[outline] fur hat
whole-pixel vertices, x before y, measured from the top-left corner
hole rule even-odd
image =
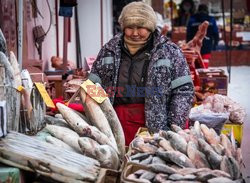
[[[133,26],[143,27],[153,32],[156,28],[157,18],[155,13],[152,7],[143,2],[134,2],[130,3],[124,7],[118,20],[123,31],[125,27]]]

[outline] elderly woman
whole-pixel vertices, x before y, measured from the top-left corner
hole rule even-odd
[[[194,94],[192,81],[187,63],[180,49],[173,43],[168,40],[166,36],[161,35],[156,28],[156,16],[154,10],[148,5],[142,2],[133,2],[124,7],[119,18],[119,22],[123,32],[117,35],[108,42],[100,51],[96,60],[93,65],[90,76],[90,79],[95,82],[99,82],[106,90],[109,95],[122,125],[125,135],[126,145],[130,143],[139,127],[146,127],[151,131],[156,132],[160,130],[167,130],[171,124],[175,124],[184,128],[189,111],[192,105]]]

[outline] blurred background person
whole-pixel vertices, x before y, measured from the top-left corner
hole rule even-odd
[[[209,21],[209,25],[207,29],[207,33],[204,39],[203,40],[201,50],[200,52],[204,62],[206,69],[209,65],[209,61],[211,57],[211,51],[216,49],[217,44],[218,46],[219,37],[219,33],[215,18],[211,16],[209,16],[208,8],[206,4],[200,4],[198,8],[198,9],[197,13],[190,17],[187,27],[187,42],[193,39],[193,38],[198,30],[199,25],[205,21]]]
[[[194,13],[195,11],[195,6],[193,0],[183,0],[180,5],[180,7],[178,13],[178,18],[175,19],[174,24],[176,26],[187,26],[189,19]]]

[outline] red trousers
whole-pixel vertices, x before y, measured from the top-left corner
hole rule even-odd
[[[127,147],[134,138],[136,133],[140,127],[145,127],[145,119],[144,104],[128,104],[124,105],[119,105],[114,107],[122,126],[124,132],[125,138],[125,143]]]

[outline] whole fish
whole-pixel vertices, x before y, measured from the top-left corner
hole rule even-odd
[[[195,167],[189,158],[184,154],[178,151],[169,151],[163,152],[157,151],[156,154],[158,156],[166,161],[170,161],[178,165],[179,166],[184,168],[185,167],[195,168]]]
[[[183,130],[181,127],[174,124],[171,124],[171,128],[174,132],[178,133],[178,132]]]
[[[202,124],[200,125],[201,129],[201,130],[203,134],[205,139],[209,144],[213,144],[215,145],[219,143],[217,139],[216,140],[217,135],[217,133],[215,137],[212,131],[210,131],[210,130],[206,125]]]
[[[152,160],[152,164],[162,164],[166,165],[166,162],[164,160],[157,156],[154,156]]]
[[[10,80],[9,82],[13,84],[12,85],[16,86],[15,85],[14,80],[14,76],[15,76],[13,68],[8,60],[8,59],[4,53],[0,51],[0,64],[3,64],[4,65],[6,74],[9,76]]]
[[[202,138],[202,134],[199,121],[195,121],[194,125],[194,129],[195,133],[198,138]]]
[[[70,127],[67,122],[63,119],[60,119],[49,115],[45,115],[44,118],[44,119],[47,124],[58,125],[56,126],[61,126],[65,127],[70,128]]]
[[[197,173],[197,168],[183,168],[179,170],[178,169],[177,173],[182,175],[193,174]],[[207,170],[211,170],[209,169],[207,168]]]
[[[218,177],[224,177],[231,178],[230,174],[226,173],[225,171],[219,170],[212,170],[212,174],[216,175]]]
[[[116,170],[119,168],[120,164],[118,155],[112,147],[108,145],[101,145],[99,144],[95,141],[94,140],[87,137],[82,137],[78,139],[78,142],[83,153],[86,155],[99,161],[101,165],[101,167],[105,168],[116,169]]]
[[[187,180],[188,182],[188,180],[192,181],[196,179],[196,176],[191,174],[183,175],[176,173],[177,174],[173,174],[168,177],[170,180],[177,181],[183,181]]]
[[[63,116],[63,117],[72,128],[81,136],[85,136],[90,137],[97,141],[99,143],[104,145],[105,144],[109,145],[115,149],[118,153],[117,146],[110,142],[110,140],[105,134],[101,132],[94,126],[89,125],[86,121],[85,121],[77,114],[71,109],[65,105],[60,103],[57,103],[56,105],[58,109]]]
[[[211,183],[234,183],[234,181],[228,178],[224,177],[218,177],[210,179],[206,182]]]
[[[45,138],[46,142],[47,142],[56,146],[62,147],[62,148],[70,151],[77,152],[76,150],[61,140],[58,139],[52,136],[46,136]]]
[[[236,159],[240,166],[240,168],[243,164],[243,161],[241,148],[237,148],[236,153],[235,159]]]
[[[183,130],[179,131],[177,133],[184,138],[186,138],[184,139],[188,142],[190,139],[190,134],[188,134]]]
[[[220,166],[220,169],[230,174],[232,179],[239,179],[240,177],[240,167],[237,161],[231,156],[227,157],[228,156],[223,156]]]
[[[211,146],[217,154],[222,155],[226,154],[225,153],[225,148],[220,144],[218,144],[214,145],[216,144],[211,144]]]
[[[13,87],[17,88],[17,87],[22,85],[21,73],[20,70],[19,65],[17,61],[16,57],[12,51],[10,51],[10,63],[13,69],[14,75],[15,77],[14,78],[15,82],[15,86]]]
[[[84,90],[85,89],[80,88],[80,94],[81,100],[83,104],[85,109],[85,113],[88,118],[94,126],[95,126],[103,133],[108,137],[113,147],[118,151],[118,149],[117,144],[115,139],[108,121],[100,107],[97,103],[97,102],[92,99]]]
[[[195,166],[197,168],[210,168],[210,166],[206,159],[206,156],[198,150],[196,145],[193,143],[195,142],[189,141],[187,147],[187,154],[189,158]]]
[[[209,163],[213,169],[219,169],[221,160],[222,160],[222,156],[216,153],[210,145],[202,139],[198,139],[199,147],[201,148],[199,148],[207,157]]]
[[[163,149],[167,151],[171,151],[174,150],[169,141],[164,138],[160,137],[155,140],[158,142],[159,146],[163,148]]]
[[[167,131],[166,133],[167,137],[167,140],[169,140],[172,147],[176,150],[181,152],[185,154],[187,153],[187,143],[185,139],[183,137],[176,133],[171,131]]]
[[[167,165],[161,164],[151,164],[147,166],[150,170],[156,173],[159,173],[172,174],[176,173],[176,170],[172,168]]]
[[[2,54],[8,55],[7,48],[6,40],[3,34],[1,28],[0,31],[0,51],[4,53]]]
[[[221,145],[225,148],[225,155],[229,156],[233,156],[233,154],[234,154],[232,150],[233,150],[232,145],[228,137],[224,134],[220,134],[221,141]]]
[[[165,183],[167,181],[168,175],[167,174],[159,173],[157,174],[156,175],[153,181],[153,182],[158,183],[163,183],[164,182]]]
[[[152,160],[153,160],[153,156],[151,154],[149,157],[141,161],[140,160],[140,164],[145,165],[147,165],[151,164]]]
[[[214,139],[216,142],[216,144],[219,144],[220,142],[220,137],[217,133],[213,128],[211,128],[209,129],[211,134],[214,138]]]
[[[131,145],[132,149],[134,149],[140,152],[148,153],[153,154],[155,154],[156,150],[157,152],[157,147],[147,143],[145,143],[143,138],[139,136],[137,137],[132,141],[130,145]]]
[[[141,161],[149,157],[151,155],[148,153],[139,153],[135,154],[129,157],[131,161],[132,160],[137,160]]]
[[[100,104],[99,104],[102,110],[108,121],[111,128],[112,132],[114,135],[118,148],[118,149],[120,153],[120,157],[123,157],[125,154],[125,138],[123,130],[119,119],[108,97],[106,100],[105,100]],[[100,84],[98,83],[96,83],[97,86],[102,88]]]
[[[81,150],[79,145],[78,142],[79,135],[77,133],[72,130],[68,128],[54,125],[49,125],[47,124],[45,128],[46,128],[51,135],[61,140],[76,150],[76,151],[81,153]]]

